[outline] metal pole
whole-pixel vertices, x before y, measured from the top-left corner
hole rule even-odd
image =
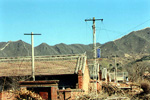
[[[31,37],[32,49],[32,73],[33,81],[35,81],[35,75],[34,62],[34,43],[33,32],[31,32]]]

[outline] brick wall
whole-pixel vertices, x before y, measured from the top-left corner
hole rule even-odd
[[[83,90],[79,89],[72,89],[71,95],[71,99],[73,100],[77,100],[80,96],[85,94],[85,92]]]
[[[82,71],[80,69],[78,72],[78,88],[81,89],[82,89],[83,81]]]
[[[57,100],[57,88],[55,87],[51,87],[51,100]]]
[[[14,94],[10,92],[4,91],[0,93],[0,100],[15,100],[15,94]]]
[[[89,70],[86,62],[85,66],[85,70],[83,76],[83,84],[82,88],[85,92],[86,94],[89,93],[89,87],[90,79]]]
[[[79,98],[80,96],[85,94],[85,92],[81,89],[71,89],[70,88],[63,90],[59,90],[59,100],[75,100]]]
[[[0,92],[0,100],[2,99],[2,92]]]
[[[66,88],[65,95],[65,100],[72,100],[71,95],[71,89],[69,87],[67,90]]]
[[[89,91],[90,93],[96,90],[94,90],[95,88],[95,84],[96,86],[97,87],[97,91],[98,93],[102,92],[102,81],[98,81],[97,84],[96,84],[95,83],[95,80],[91,80],[89,84]]]
[[[100,81],[98,82],[97,83],[97,91],[98,93],[102,92],[102,82]]]
[[[58,100],[64,100],[65,96],[65,92],[61,91],[61,93],[59,90]]]
[[[39,95],[43,98],[41,99],[48,100],[48,92],[39,92]]]
[[[72,89],[68,88],[64,90],[59,90],[59,100],[72,100],[71,95],[71,90]]]

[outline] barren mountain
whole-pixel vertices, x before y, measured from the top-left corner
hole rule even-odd
[[[129,56],[135,54],[145,54],[150,53],[150,29],[149,27],[141,30],[135,31],[134,31],[117,40],[108,42],[102,45],[101,44],[102,57],[106,57],[118,55],[116,56]],[[51,46],[45,43],[43,43],[36,47],[35,48],[35,55],[39,56],[40,55],[50,55],[69,54],[75,54],[87,52],[87,55],[91,57],[92,57],[92,53],[93,45],[91,44],[87,45],[79,44],[75,44],[67,45],[63,43],[58,44],[53,46]],[[30,56],[31,54],[31,45],[21,40],[20,40],[13,42],[14,41],[4,42],[0,42],[0,57],[5,57],[24,56]],[[100,46],[99,42],[98,44],[97,42],[97,46]]]
[[[150,28],[146,28],[141,30],[135,31],[134,31],[123,37],[114,41],[109,42],[104,44],[101,48],[102,48],[102,55],[103,57],[110,56],[115,56],[113,55],[122,56],[132,55],[135,54],[133,55],[138,54],[145,54],[150,53]]]

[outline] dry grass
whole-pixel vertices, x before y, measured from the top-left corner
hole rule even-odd
[[[60,60],[58,61],[38,61],[40,62],[35,61],[35,75],[47,75],[62,74],[74,74],[75,68],[76,68],[77,60]],[[23,61],[24,62],[11,62],[13,63],[7,62],[1,62],[0,65],[0,74],[1,78],[3,76],[22,76],[31,75],[31,62],[27,62]]]
[[[96,93],[90,93],[86,95],[83,95],[81,96],[77,99],[75,100],[130,100],[130,98],[122,95],[116,94],[114,94],[110,96],[107,94],[109,93],[101,92],[96,95],[93,95]]]

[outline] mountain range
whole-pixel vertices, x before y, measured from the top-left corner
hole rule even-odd
[[[121,56],[127,56],[125,57],[129,56],[134,55],[149,54],[150,52],[150,27],[148,27],[141,30],[135,31],[134,31],[130,33],[127,35],[126,35],[119,39],[106,43],[105,44],[101,46],[103,54],[102,52],[102,56],[106,57],[107,56],[116,56],[114,55]]]
[[[117,56],[124,56],[126,57],[135,54],[146,54],[150,53],[150,27],[148,27],[141,30],[134,31],[126,35],[119,39],[112,41],[108,42],[104,44],[97,43],[97,47],[100,47],[101,49],[101,55],[102,57]],[[77,54],[86,52],[89,58],[93,57],[92,56],[93,46],[92,44],[87,45],[81,44],[75,44],[67,45],[63,43],[58,44],[53,46],[51,46],[45,43],[43,43],[35,47],[35,56],[46,55],[51,55],[70,54]],[[8,57],[25,56],[30,56],[31,54],[31,45],[21,40],[17,40],[19,41],[12,41],[4,42],[0,42],[0,57]]]

